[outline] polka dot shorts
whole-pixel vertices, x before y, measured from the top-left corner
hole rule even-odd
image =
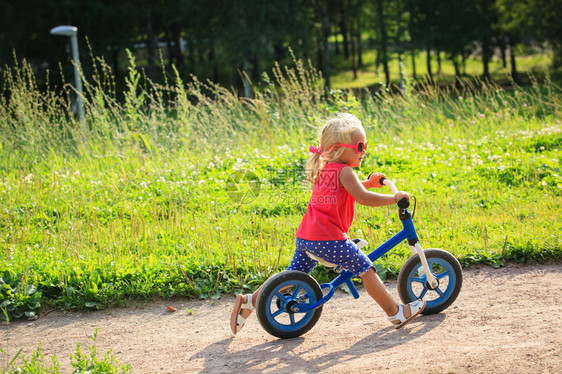
[[[296,249],[292,260],[287,270],[296,270],[309,273],[314,269],[318,262],[310,258],[305,252],[305,250],[327,261],[353,273],[358,277],[374,266],[372,262],[362,250],[358,248],[356,244],[349,239],[345,240],[331,241],[312,241],[296,238]]]

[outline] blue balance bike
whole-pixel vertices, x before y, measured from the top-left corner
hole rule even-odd
[[[446,309],[455,301],[462,287],[462,269],[457,259],[446,251],[439,249],[422,249],[413,224],[412,215],[408,209],[410,203],[406,198],[398,201],[399,215],[403,229],[369,254],[368,257],[374,262],[406,239],[413,254],[405,263],[398,276],[398,291],[400,298],[404,304],[420,299],[426,300],[426,306],[422,313],[427,315],[438,313]],[[323,306],[334,294],[337,287],[345,284],[355,299],[359,298],[359,294],[352,281],[353,273],[336,267],[336,272],[341,273],[329,283],[319,285],[317,281],[308,274],[298,271],[284,271],[273,276],[264,283],[257,298],[256,313],[261,326],[270,334],[283,339],[297,337],[309,331],[320,318]],[[385,178],[381,182],[390,188],[394,194],[398,192],[394,184]],[[310,257],[326,266],[335,267],[335,266],[307,252]],[[352,239],[360,248],[367,246],[367,242],[361,239]]]

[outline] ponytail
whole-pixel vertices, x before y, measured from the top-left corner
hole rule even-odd
[[[318,152],[312,154],[309,159],[306,166],[306,170],[307,180],[314,184],[318,177],[326,162],[322,158],[322,152]]]

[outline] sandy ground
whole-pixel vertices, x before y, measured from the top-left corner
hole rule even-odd
[[[509,266],[499,269],[475,268],[464,271],[464,283],[460,296],[452,306],[440,314],[420,317],[401,330],[394,330],[387,321],[381,309],[360,288],[361,297],[356,300],[342,292],[337,292],[331,301],[326,304],[321,318],[315,327],[302,337],[290,340],[279,340],[265,333],[253,314],[243,330],[234,337],[229,329],[229,317],[234,297],[224,297],[216,302],[184,300],[162,301],[134,307],[87,313],[68,313],[52,312],[34,321],[18,321],[1,326],[0,347],[12,357],[21,347],[26,357],[42,342],[45,357],[56,355],[65,372],[71,372],[69,356],[75,351],[76,343],[81,343],[84,352],[91,342],[89,338],[98,327],[97,345],[100,355],[110,348],[120,362],[130,364],[134,373],[224,373],[228,372],[253,373],[543,373],[562,373],[562,263],[534,266]],[[396,281],[386,284],[397,299]],[[0,360],[0,369],[6,365],[5,357]],[[172,306],[178,311],[170,312],[167,306]]]

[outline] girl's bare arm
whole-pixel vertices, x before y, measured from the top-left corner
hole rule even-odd
[[[367,206],[384,206],[393,204],[405,197],[409,199],[409,193],[401,191],[394,195],[390,194],[380,194],[368,191],[358,177],[351,167],[347,166],[341,169],[339,176],[340,185],[345,188],[348,192],[359,204]]]

